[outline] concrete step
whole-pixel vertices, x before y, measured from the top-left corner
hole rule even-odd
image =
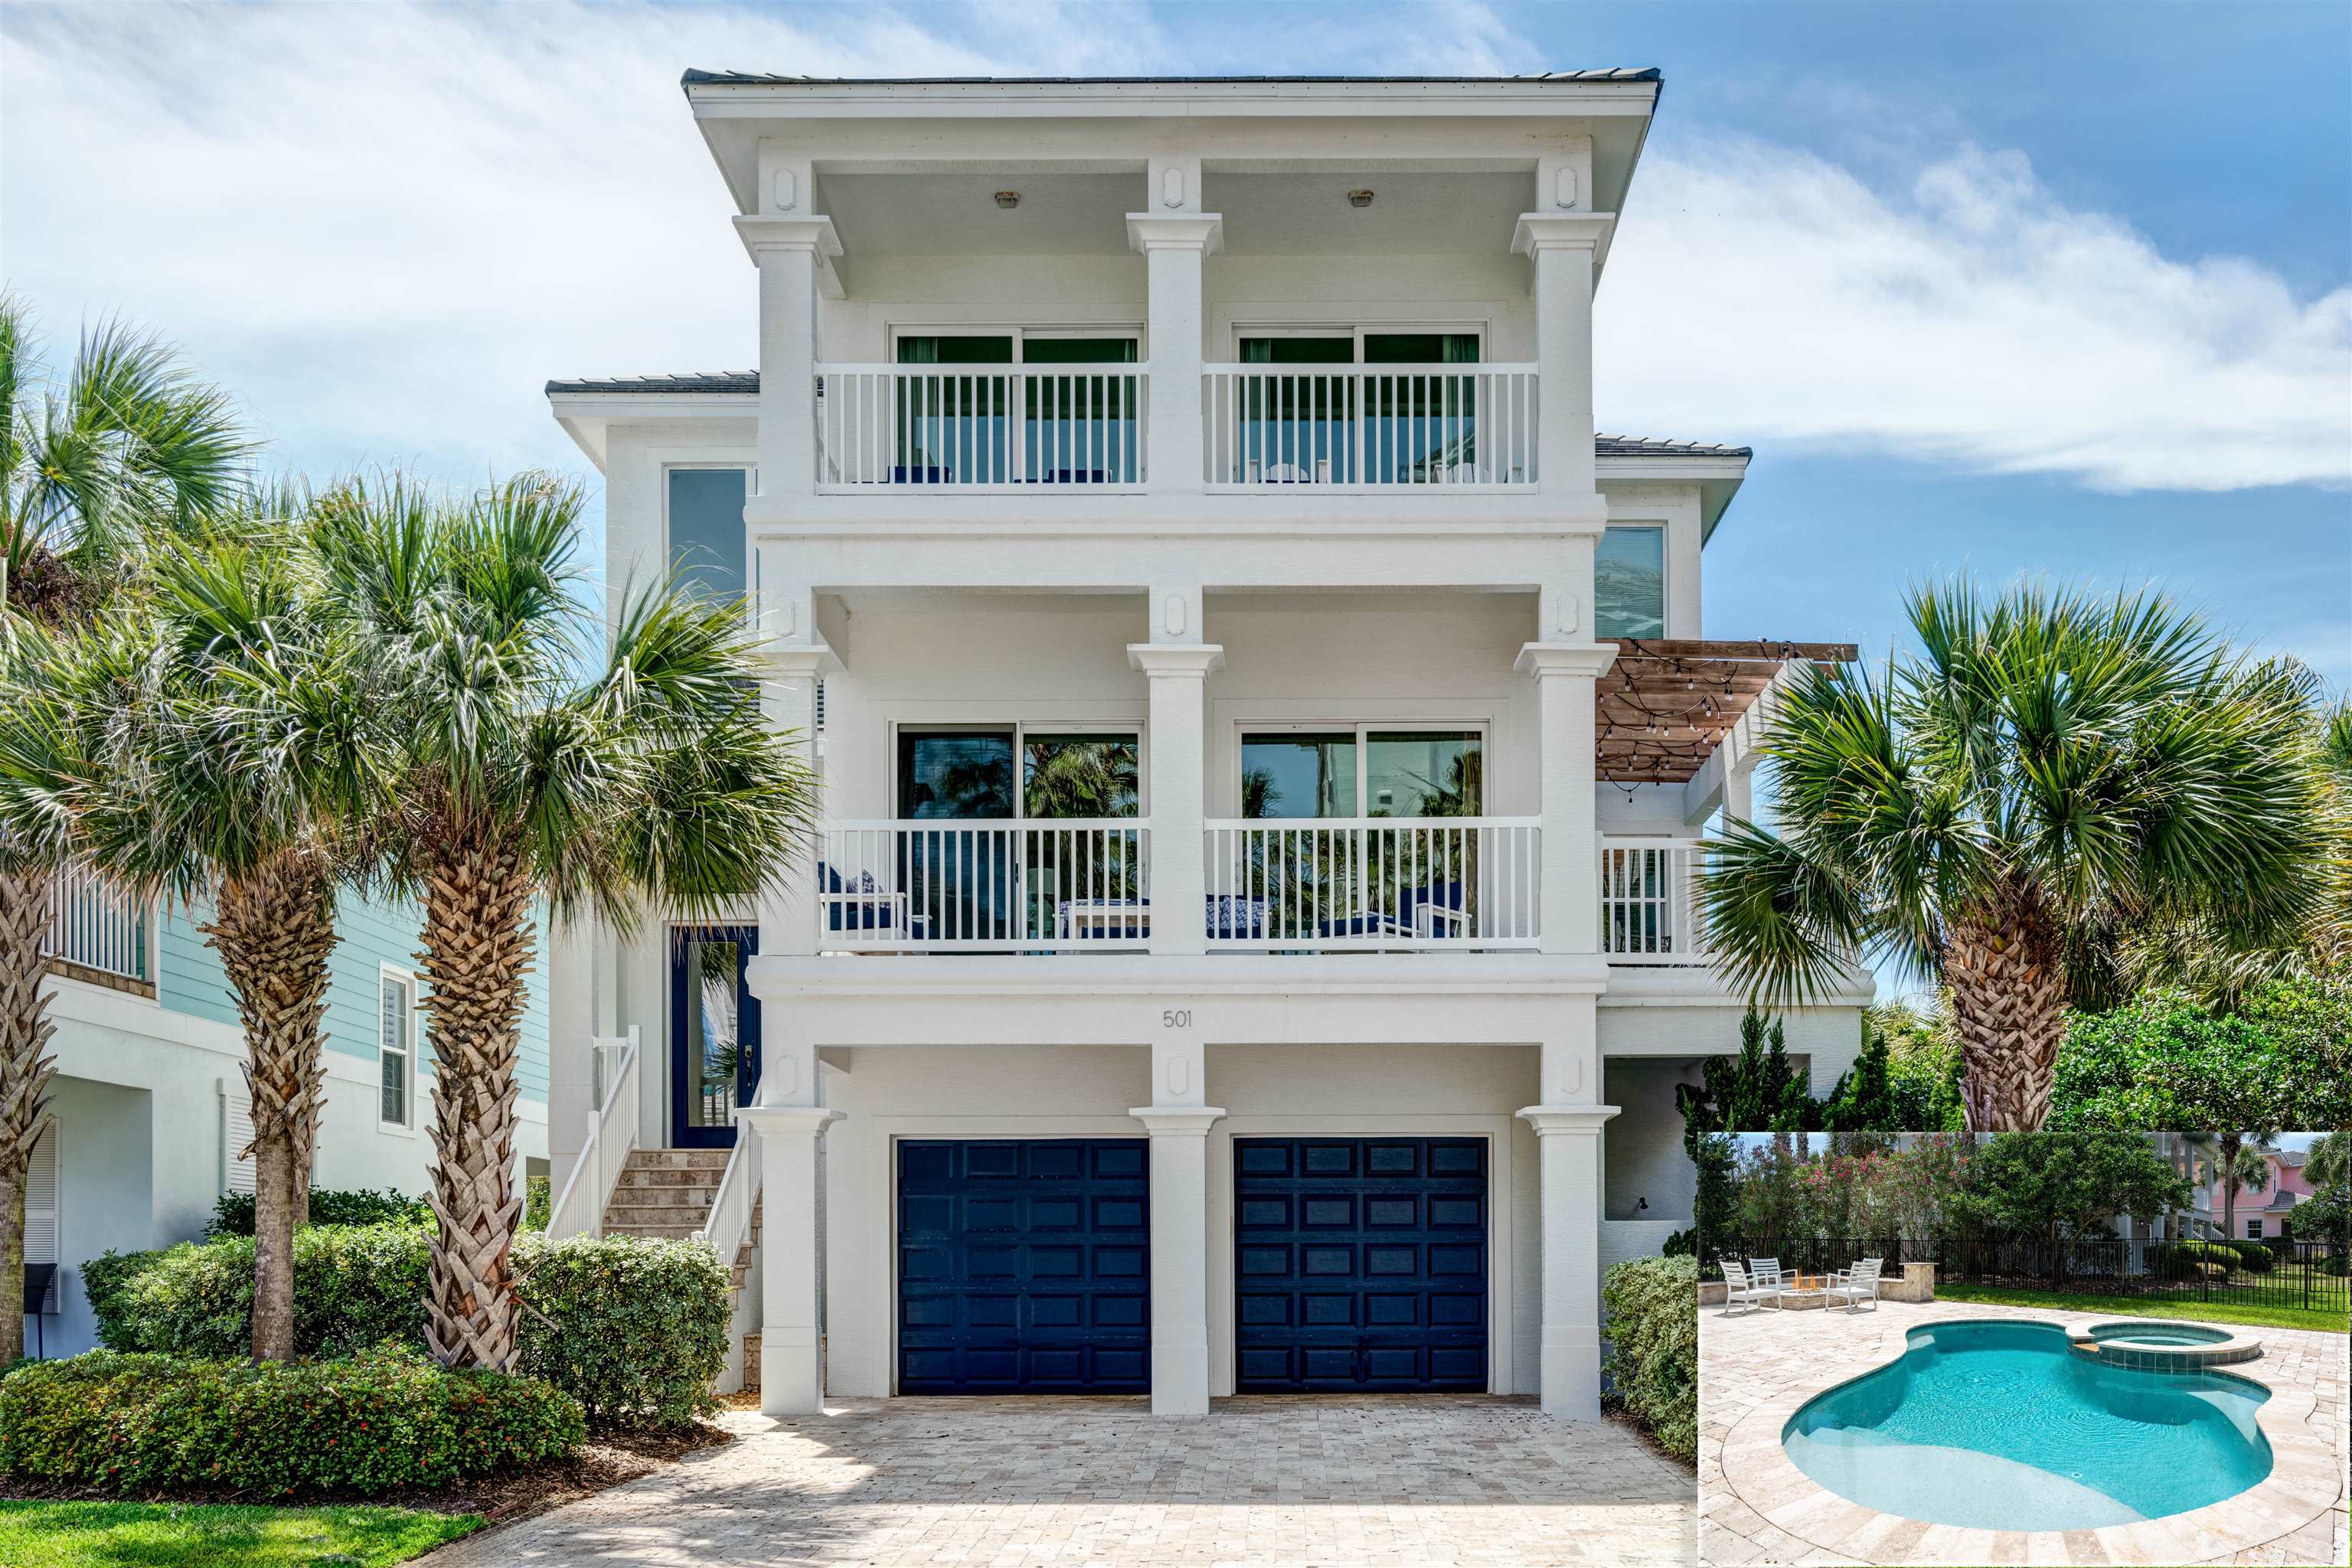
[[[698,1220],[692,1223],[668,1224],[625,1219],[617,1220],[608,1216],[604,1227],[606,1236],[622,1235],[644,1237],[679,1240],[690,1239],[700,1227]]]
[[[604,1219],[606,1229],[646,1226],[691,1232],[701,1228],[707,1222],[707,1210],[672,1205],[640,1205],[615,1204],[607,1205]]]
[[[625,1170],[615,1181],[615,1189],[716,1192],[719,1185],[719,1177],[709,1173],[687,1170],[647,1169],[644,1170]]]
[[[608,1202],[636,1206],[662,1206],[709,1209],[715,1196],[717,1189],[704,1186],[638,1185],[624,1183],[615,1187]]]

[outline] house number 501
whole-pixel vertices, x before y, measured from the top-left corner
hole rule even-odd
[[[1162,1011],[1162,1027],[1169,1029],[1186,1029],[1192,1027],[1192,1015],[1190,1009]]]

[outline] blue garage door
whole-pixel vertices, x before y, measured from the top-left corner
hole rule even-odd
[[[1487,1385],[1487,1146],[1475,1139],[1235,1140],[1237,1392],[1484,1391]]]
[[[1139,1393],[1149,1391],[1148,1145],[1139,1140],[903,1141],[898,1144],[899,1387],[903,1394]]]

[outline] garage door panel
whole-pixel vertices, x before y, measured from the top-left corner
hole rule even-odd
[[[898,1144],[900,1247],[899,1384],[902,1394],[1147,1392],[1149,1388],[1148,1163],[1142,1140],[903,1141]]]
[[[1236,1386],[1240,1392],[1478,1391],[1487,1386],[1487,1146],[1484,1139],[1235,1140]]]

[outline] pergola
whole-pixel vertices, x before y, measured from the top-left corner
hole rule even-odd
[[[1792,665],[1804,661],[1829,668],[1858,658],[1855,644],[1619,638],[1617,658],[1597,685],[1597,773],[1601,780],[1623,784],[1681,784],[1690,782],[1758,700]]]

